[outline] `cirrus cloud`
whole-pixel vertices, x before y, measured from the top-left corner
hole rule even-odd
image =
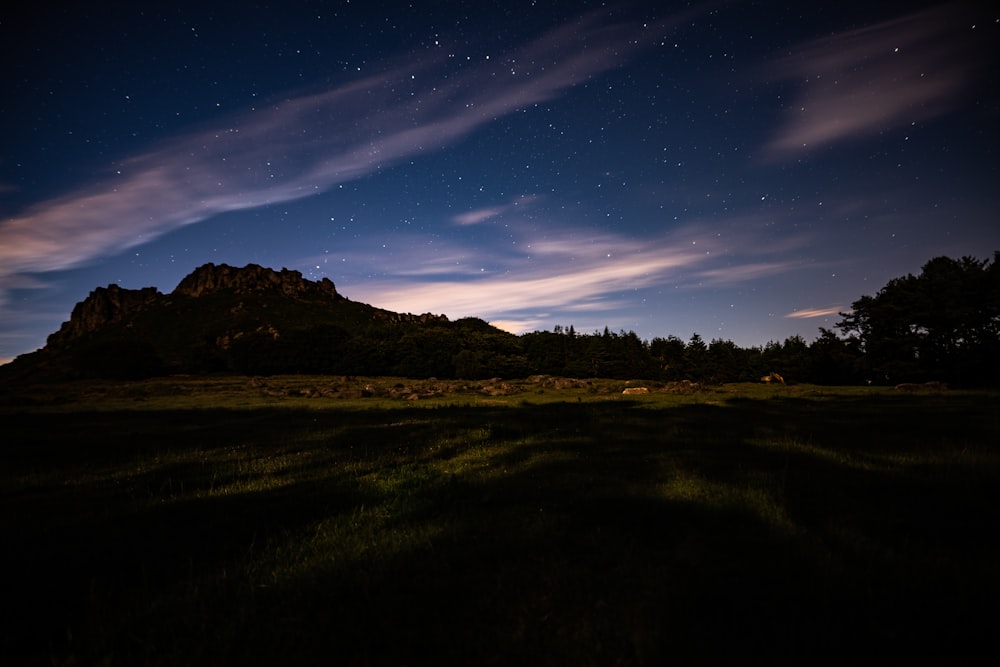
[[[232,118],[225,126],[188,133],[122,161],[104,180],[35,204],[0,223],[0,286],[3,276],[64,270],[147,242],[171,230],[224,213],[304,198],[419,154],[443,148],[480,127],[527,106],[556,97],[573,86],[625,63],[635,53],[652,45],[664,29],[683,20],[681,15],[653,26],[630,21],[609,23],[599,11],[554,29],[500,57],[450,71],[446,59],[432,58],[383,63],[376,74],[321,92],[305,93]],[[482,220],[470,212],[458,224],[471,224]],[[511,68],[511,63],[537,63],[533,68]]]
[[[839,315],[843,310],[843,306],[832,306],[834,307],[823,308],[801,309],[788,313],[783,317],[794,319],[808,319],[820,317],[826,317],[834,315]]]
[[[788,106],[781,126],[766,147],[766,152],[773,158],[931,118],[950,111],[972,80],[971,55],[957,45],[962,45],[961,31],[971,29],[954,6],[944,6],[803,44],[769,66],[768,77],[774,80],[801,82],[801,89]]]
[[[473,255],[456,240],[431,252],[413,252],[379,262],[375,256],[364,261],[386,277],[343,287],[354,298],[400,312],[438,312],[454,317],[473,316],[504,324],[504,328],[518,332],[534,328],[552,312],[582,312],[593,313],[618,309],[637,289],[660,288],[690,290],[741,285],[805,268],[806,262],[777,256],[793,242],[788,238],[779,250],[760,239],[755,220],[733,219],[728,233],[707,233],[704,225],[696,222],[656,238],[636,238],[607,231],[546,225],[544,234],[514,225],[518,243],[476,255],[475,266],[465,260]],[[487,271],[477,268],[485,263],[496,268]],[[801,236],[799,245],[809,242]]]

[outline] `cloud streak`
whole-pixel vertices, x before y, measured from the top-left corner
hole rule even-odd
[[[122,162],[103,182],[34,205],[0,223],[0,285],[4,276],[68,269],[100,256],[143,244],[171,230],[231,211],[242,210],[307,197],[418,154],[443,148],[484,125],[531,104],[557,97],[566,89],[620,65],[652,41],[653,31],[633,23],[606,24],[598,13],[557,28],[507,55],[449,71],[445,59],[385,64],[380,72],[331,90],[306,94],[232,118],[227,125],[182,136]],[[456,222],[472,225],[485,219],[471,212]]]
[[[799,92],[789,105],[781,127],[766,147],[769,156],[777,157],[935,117],[951,110],[971,79],[967,53],[961,48],[962,38],[956,31],[969,27],[958,22],[955,8],[945,6],[803,44],[792,54],[773,63],[767,76],[780,81],[804,82]]]
[[[783,317],[794,319],[807,319],[837,315],[845,309],[841,306],[834,306],[834,307],[797,310],[787,314]]]
[[[447,313],[451,317],[479,316],[516,333],[535,329],[550,312],[598,312],[618,309],[628,293],[653,287],[685,289],[728,286],[778,275],[801,268],[801,261],[755,260],[753,256],[774,251],[748,231],[732,235],[706,234],[704,225],[694,224],[658,238],[640,239],[580,228],[551,230],[548,236],[525,234],[518,241],[519,254],[496,251],[492,258],[477,254],[477,262],[498,265],[503,269],[480,273],[455,267],[463,251],[457,248],[439,249],[441,260],[416,253],[385,267],[390,278],[340,287],[352,297],[395,311]],[[739,248],[742,256],[736,257],[732,249]],[[749,227],[741,221],[733,227]]]
[[[476,225],[486,221],[516,210],[520,207],[529,206],[538,200],[538,196],[534,195],[523,195],[508,204],[477,209],[453,216],[452,221],[456,224],[462,226]]]

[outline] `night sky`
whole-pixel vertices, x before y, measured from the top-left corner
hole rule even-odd
[[[986,3],[798,2],[371,2],[212,3],[28,3],[0,17],[3,92],[0,106],[0,360],[38,348],[93,288],[111,283],[171,291],[192,269],[207,262],[295,269],[310,279],[328,278],[350,299],[401,312],[477,316],[515,333],[573,325],[578,332],[633,330],[642,338],[699,335],[752,347],[798,334],[810,341],[854,301],[937,256],[990,258],[1000,248],[999,99],[997,60],[1000,42],[1000,10]]]

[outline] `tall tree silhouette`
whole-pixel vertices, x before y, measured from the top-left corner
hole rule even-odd
[[[863,352],[867,369],[874,381],[891,383],[904,381],[945,380],[963,384],[984,384],[996,382],[991,376],[1000,358],[1000,252],[996,252],[992,261],[966,257],[956,260],[939,256],[926,263],[918,276],[909,275],[891,280],[874,296],[864,296],[852,304],[852,313],[841,313],[844,318],[836,327],[858,340]]]

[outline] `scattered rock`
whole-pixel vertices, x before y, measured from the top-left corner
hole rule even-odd
[[[507,396],[521,392],[518,388],[504,382],[492,381],[490,383],[486,384],[479,389],[480,393],[490,396]]]
[[[930,381],[923,383],[900,383],[893,388],[897,391],[908,392],[933,391],[943,391],[948,389],[947,384],[939,381]]]
[[[559,389],[586,388],[591,386],[591,381],[572,378],[561,377],[557,377],[546,375],[535,375],[530,377],[526,380],[531,383],[540,385],[541,387]]]

